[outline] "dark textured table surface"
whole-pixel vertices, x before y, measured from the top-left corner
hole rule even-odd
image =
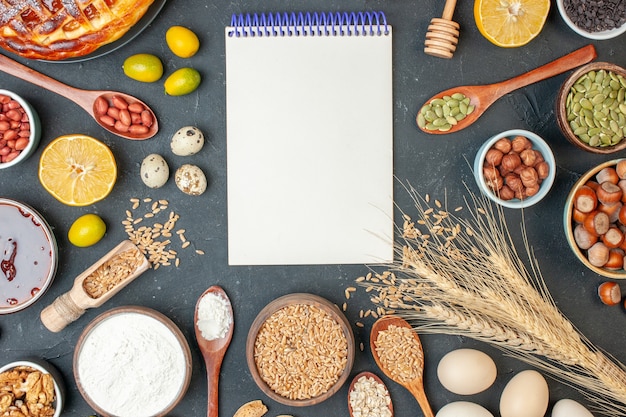
[[[458,85],[491,83],[519,75],[589,43],[595,43],[599,60],[626,65],[625,36],[613,40],[592,42],[573,33],[560,18],[554,3],[542,34],[524,47],[509,49],[494,46],[479,34],[473,16],[473,2],[460,0],[453,18],[461,25],[460,45],[452,60],[429,57],[422,52],[425,32],[431,18],[441,16],[444,1],[415,2],[339,0],[331,2],[270,0],[258,3],[216,0],[168,1],[150,26],[127,45],[105,56],[83,62],[55,63],[18,60],[54,78],[80,88],[115,89],[137,95],[150,104],[158,114],[161,130],[157,136],[147,141],[127,141],[103,131],[84,111],[66,99],[0,72],[0,87],[20,93],[38,110],[43,126],[41,144],[34,156],[17,167],[0,171],[0,196],[16,199],[33,206],[48,220],[58,240],[60,265],[53,285],[40,301],[25,311],[0,317],[0,363],[31,356],[46,359],[61,370],[68,390],[64,416],[87,417],[93,413],[76,388],[72,371],[72,354],[81,331],[97,315],[115,306],[138,305],[154,308],[171,318],[183,331],[192,349],[193,375],[188,392],[171,416],[200,416],[206,413],[205,369],[193,335],[193,309],[200,294],[211,285],[222,285],[232,300],[235,313],[235,333],[221,370],[219,415],[230,416],[245,402],[261,398],[269,407],[268,417],[286,413],[297,416],[347,416],[347,386],[321,405],[295,409],[274,402],[262,394],[253,381],[245,362],[245,346],[248,329],[261,308],[280,295],[296,292],[316,293],[341,306],[345,302],[344,289],[369,270],[366,265],[228,267],[227,242],[224,29],[233,13],[279,11],[342,11],[383,10],[393,28],[394,126],[394,171],[399,181],[409,181],[420,193],[459,202],[468,190],[478,192],[469,166],[483,140],[498,132],[514,128],[529,129],[544,137],[553,149],[558,168],[555,184],[547,199],[524,212],[527,233],[549,289],[557,305],[590,340],[624,362],[625,358],[624,309],[602,306],[595,293],[601,279],[578,262],[566,244],[562,226],[562,212],[569,188],[586,170],[612,157],[587,154],[568,143],[556,125],[554,109],[555,96],[566,75],[561,75],[514,92],[499,100],[475,125],[459,133],[442,136],[428,136],[417,129],[414,117],[424,101],[434,93]],[[127,236],[121,223],[132,198],[168,199],[192,245],[188,250],[180,250],[181,265],[149,270],[103,306],[88,312],[60,333],[50,333],[38,318],[42,309],[71,287],[75,277]],[[494,348],[462,337],[425,334],[422,338],[426,357],[425,388],[435,411],[454,400],[473,400],[497,415],[500,392],[512,374],[529,366],[505,356]],[[66,207],[44,191],[37,178],[38,159],[44,146],[59,135],[82,132],[100,139],[111,147],[120,169],[116,186],[106,199],[88,207]],[[463,398],[445,391],[436,378],[437,361],[447,352],[458,347],[476,347],[491,354],[498,366],[497,383],[481,395]],[[127,56],[143,52],[156,54],[162,59],[167,73],[185,65],[199,69],[204,80],[196,92],[182,97],[164,96],[162,82],[143,84],[125,77],[120,66]],[[164,155],[172,170],[186,162],[199,165],[209,177],[209,189],[200,197],[182,195],[171,179],[162,189],[150,190],[140,180],[139,169],[142,158],[151,152]],[[99,214],[109,226],[105,238],[92,248],[76,248],[67,241],[67,230],[75,218],[90,211]],[[202,45],[198,54],[189,59],[178,58],[168,50],[164,36],[171,25],[186,25],[198,34]],[[176,130],[187,125],[197,125],[208,137],[202,152],[189,157],[177,157],[169,151],[169,139]],[[361,290],[347,302],[346,316],[353,325],[357,343],[367,344],[372,318],[359,319],[359,310],[372,308],[366,294]],[[422,415],[414,399],[400,386],[386,379],[394,402],[397,417]],[[577,392],[549,378],[551,404],[562,398],[583,399]],[[369,369],[380,374],[367,347],[357,353],[353,373]],[[505,210],[515,240],[520,242],[520,211]],[[411,201],[398,183],[395,198],[401,209],[411,212]],[[204,250],[205,256],[197,255],[192,249]]]

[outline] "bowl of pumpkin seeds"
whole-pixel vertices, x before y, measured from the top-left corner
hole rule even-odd
[[[594,62],[576,69],[564,82],[556,99],[556,116],[557,122],[564,136],[572,143],[578,147],[589,152],[599,154],[610,154],[626,148],[626,69],[614,64],[606,62]]]

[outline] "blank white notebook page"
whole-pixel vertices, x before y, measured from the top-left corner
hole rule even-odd
[[[383,263],[393,261],[393,141],[392,46],[391,27],[386,26],[387,34],[339,36],[230,36],[232,28],[226,28],[227,156],[228,253],[229,265],[330,264]]]

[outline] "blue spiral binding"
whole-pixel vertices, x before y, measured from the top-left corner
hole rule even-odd
[[[389,29],[384,12],[329,12],[299,13],[293,12],[289,13],[233,14],[231,20],[230,29],[227,35],[236,37],[309,36],[381,36],[389,34]]]

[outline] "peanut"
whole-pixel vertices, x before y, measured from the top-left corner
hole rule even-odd
[[[142,123],[144,126],[151,127],[153,123],[153,119],[151,113],[147,110],[145,110],[141,112],[141,115]]]
[[[110,127],[120,133],[124,134],[129,133],[136,136],[144,136],[150,132],[150,128],[154,123],[153,117],[150,111],[140,102],[133,102],[129,103],[122,97],[118,95],[114,95],[109,101],[102,97],[99,97],[94,104],[94,112],[98,120],[104,125]]]
[[[102,115],[106,114],[107,110],[108,110],[109,106],[108,102],[102,97],[98,97],[95,102],[94,105],[94,109],[97,115]]]
[[[128,104],[124,98],[120,96],[116,95],[115,94],[112,98],[112,102],[113,106],[114,106],[120,110],[123,110],[128,108]]]
[[[122,110],[120,110],[119,116],[119,120],[125,125],[130,126],[132,121],[130,113],[127,108]]]

